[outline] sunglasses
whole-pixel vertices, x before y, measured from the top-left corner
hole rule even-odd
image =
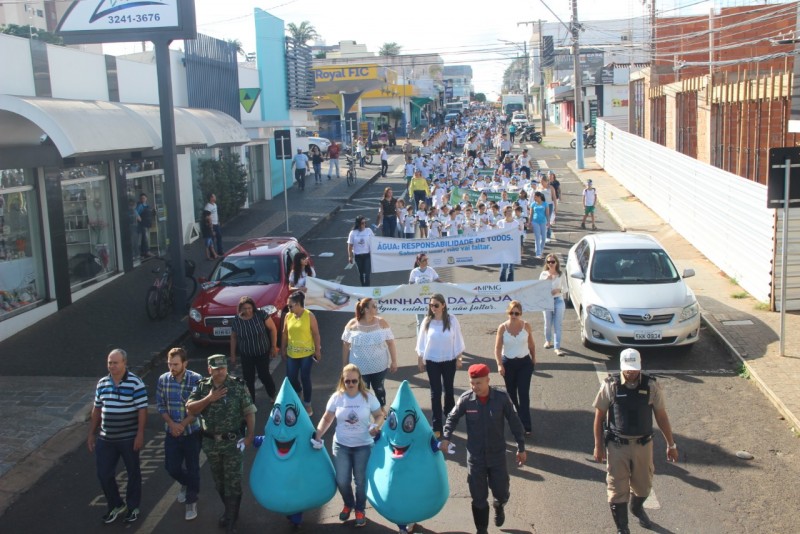
[[[347,385],[353,385],[358,384],[359,380],[360,379],[346,379],[342,382]]]
[[[431,303],[430,306],[435,309],[437,309],[441,307],[442,305],[438,303]]]
[[[515,316],[520,316],[522,313],[518,311],[513,311],[508,313],[510,314],[508,315]]]
[[[549,264],[555,264],[558,263],[554,260],[547,260],[546,263]]]

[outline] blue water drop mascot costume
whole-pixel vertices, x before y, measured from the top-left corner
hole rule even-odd
[[[505,519],[504,507],[510,495],[510,481],[506,463],[505,420],[518,444],[517,465],[521,467],[526,460],[524,429],[513,404],[506,392],[489,386],[489,367],[483,364],[475,364],[468,368],[471,390],[462,394],[446,419],[440,447],[447,447],[461,417],[465,417],[467,424],[467,450],[468,484],[472,501],[472,513],[478,534],[487,534],[489,519],[488,495],[490,487],[494,498],[495,526],[503,526]]]
[[[399,526],[401,532],[407,532],[406,526],[425,520],[435,516],[443,507],[449,497],[449,484],[445,461],[433,432],[415,398],[407,381],[403,381],[391,406],[381,434],[372,451],[367,468],[368,489],[367,494],[368,499],[378,513]]]
[[[265,427],[265,436],[256,438],[256,443],[259,447],[250,474],[250,485],[257,502],[267,510],[286,515],[295,526],[301,524],[303,511],[320,507],[329,502],[336,492],[334,467],[328,453],[324,448],[316,449],[311,444],[315,429],[301,401],[288,380],[285,378]]]

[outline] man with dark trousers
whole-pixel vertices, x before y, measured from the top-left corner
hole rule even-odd
[[[471,390],[461,395],[452,411],[448,414],[439,449],[447,452],[452,434],[461,418],[466,416],[467,426],[467,445],[468,483],[472,501],[472,512],[477,534],[488,533],[489,515],[488,495],[490,487],[494,498],[495,525],[501,527],[505,520],[504,506],[510,497],[510,480],[506,464],[505,420],[508,422],[511,431],[518,444],[517,462],[520,467],[526,460],[524,429],[512,402],[506,393],[489,386],[489,367],[483,364],[475,364],[468,368]]]
[[[644,503],[651,491],[653,474],[653,429],[652,420],[654,416],[667,444],[666,454],[668,461],[674,462],[678,460],[677,445],[674,441],[661,387],[654,378],[641,372],[641,355],[637,350],[629,348],[620,353],[620,373],[611,375],[602,384],[593,404],[595,408],[594,431],[594,458],[598,463],[607,459],[607,488],[608,500],[618,534],[629,534],[627,506],[630,498],[631,512],[637,517],[641,526],[649,529],[652,525],[643,508]]]

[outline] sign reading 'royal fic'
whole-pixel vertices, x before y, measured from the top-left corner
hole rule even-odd
[[[350,66],[348,67],[333,67],[317,68],[313,69],[316,83],[322,83],[349,80],[373,80],[378,78],[378,70],[376,66]]]

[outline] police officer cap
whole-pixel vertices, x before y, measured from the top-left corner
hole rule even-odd
[[[622,351],[620,355],[620,371],[641,371],[641,358],[640,353],[635,349],[629,348]]]
[[[484,364],[474,364],[469,367],[468,371],[470,378],[477,378],[489,376],[490,370],[488,366]]]
[[[208,366],[213,369],[223,368],[227,368],[227,359],[225,355],[221,354],[216,354],[211,356],[207,358]]]

